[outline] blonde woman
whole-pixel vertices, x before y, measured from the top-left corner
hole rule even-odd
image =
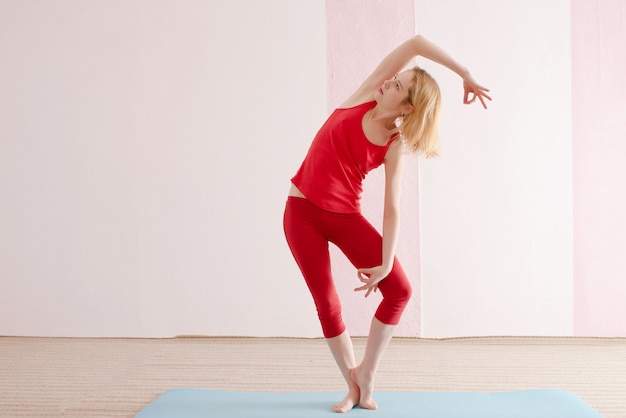
[[[335,412],[347,412],[357,405],[366,409],[378,409],[373,397],[375,373],[380,359],[411,296],[411,285],[395,255],[399,229],[399,206],[404,159],[407,152],[420,154],[428,158],[436,156],[439,144],[438,127],[441,102],[440,90],[435,80],[421,68],[417,67],[402,71],[414,57],[421,56],[447,67],[463,79],[464,103],[469,104],[478,99],[485,108],[489,90],[479,85],[465,68],[435,44],[418,35],[406,41],[386,56],[374,71],[346,101],[332,113],[315,137],[301,166],[292,179],[284,215],[284,230],[288,244],[313,297],[323,332],[331,352],[348,386],[347,396],[332,407]],[[362,362],[357,366],[351,340],[342,319],[341,306],[331,274],[328,242],[336,244],[356,268],[360,285],[354,291],[365,291],[365,297],[379,289],[383,298],[373,318]],[[382,235],[361,215],[360,201],[363,179],[368,172],[383,164],[385,173],[384,209]]]

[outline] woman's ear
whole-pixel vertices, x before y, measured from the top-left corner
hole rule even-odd
[[[406,104],[402,109],[402,113],[405,115],[407,115],[413,112],[414,108],[412,105],[408,104]]]

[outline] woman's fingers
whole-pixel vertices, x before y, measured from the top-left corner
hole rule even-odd
[[[492,100],[490,96],[486,94],[481,91],[475,92],[477,91],[466,90],[465,93],[464,100],[464,104],[470,104],[472,103],[478,98],[484,108],[487,109],[487,104],[486,106],[485,98],[491,101]],[[469,99],[470,94],[472,95],[471,99]]]
[[[372,292],[376,292],[378,288],[378,283],[382,280],[380,268],[378,267],[374,267],[372,268],[362,268],[357,270],[357,275],[359,279],[363,284],[363,285],[354,289],[354,291],[361,291],[366,290],[365,298]]]
[[[484,98],[488,99],[490,101],[492,100],[490,96],[487,94],[485,93],[489,91],[489,90],[481,86],[479,86],[478,95],[481,102],[484,108],[487,109],[487,107]]]
[[[466,90],[465,92],[464,99],[464,104],[470,104],[474,102],[476,98],[476,95],[472,92],[470,90]],[[472,97],[470,101],[469,97],[470,93],[471,93],[473,97]]]
[[[377,284],[371,285],[372,284],[367,284],[365,285],[354,289],[354,291],[361,291],[366,290],[365,298],[366,296],[367,298],[372,291],[376,292],[378,287]]]

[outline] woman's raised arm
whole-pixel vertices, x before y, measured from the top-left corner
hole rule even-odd
[[[347,103],[356,104],[372,100],[374,93],[382,84],[386,80],[390,79],[408,65],[413,58],[421,56],[446,67],[457,74],[463,79],[464,95],[464,103],[471,104],[477,97],[486,109],[485,99],[491,100],[490,96],[486,94],[489,90],[477,83],[472,77],[468,69],[460,64],[445,51],[437,45],[420,35],[416,35],[401,44],[388,54],[348,100]]]

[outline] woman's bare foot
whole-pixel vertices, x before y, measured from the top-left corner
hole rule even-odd
[[[369,373],[362,370],[358,367],[351,370],[351,379],[358,386],[360,393],[359,401],[358,403],[361,408],[373,410],[377,409],[378,407],[372,396],[373,394],[374,384],[373,373]]]
[[[343,400],[333,406],[333,411],[340,413],[345,413],[349,411],[355,407],[359,403],[360,393],[359,386],[355,383],[351,381],[348,394],[344,398]]]

